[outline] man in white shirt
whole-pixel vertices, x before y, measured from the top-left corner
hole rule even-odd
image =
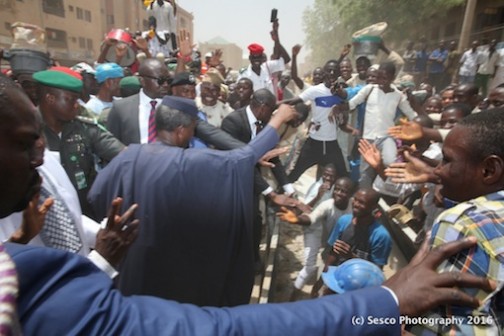
[[[337,140],[337,125],[329,120],[331,109],[334,105],[342,102],[342,99],[336,96],[331,93],[331,88],[337,80],[339,73],[339,63],[335,60],[330,60],[325,64],[324,69],[323,82],[317,85],[309,87],[296,98],[292,100],[286,101],[290,104],[295,104],[302,102],[312,101],[312,117],[309,129],[309,136],[303,145],[298,159],[294,168],[288,176],[290,182],[295,182],[307,169],[316,164],[323,165],[331,163],[336,167],[337,176],[340,177],[348,175],[341,150]]]
[[[261,45],[254,43],[249,45],[248,47],[250,54],[249,56],[250,64],[247,69],[240,74],[237,80],[238,81],[243,77],[249,78],[253,83],[254,92],[262,88],[270,90],[278,100],[277,89],[278,78],[275,78],[275,73],[285,71],[285,64],[290,63],[290,56],[280,42],[278,35],[278,23],[274,23],[271,35],[274,41],[274,54],[280,57],[278,59],[266,61],[266,56],[264,53],[264,49]]]
[[[280,214],[279,218],[293,224],[303,225],[304,237],[305,264],[295,281],[294,286],[298,291],[294,290],[292,299],[295,299],[306,283],[317,275],[317,256],[322,245],[322,242],[326,242],[331,231],[341,215],[350,213],[351,207],[349,200],[352,194],[353,184],[349,178],[345,177],[336,180],[333,191],[329,190],[325,192],[319,201],[311,212],[305,212],[297,217],[294,212],[287,210]],[[305,203],[309,203],[310,199],[305,199]],[[318,184],[320,190],[321,184]]]
[[[480,55],[477,49],[479,44],[476,40],[471,43],[471,49],[465,51],[460,60],[459,79],[459,84],[474,83],[475,76],[478,70],[480,61],[481,60]]]
[[[489,80],[495,76],[499,67],[498,60],[499,62],[499,55],[496,49],[497,40],[493,39],[490,43],[489,47],[487,50],[480,52],[480,62],[478,70],[476,74],[475,83],[480,89],[483,97],[487,97]]]
[[[394,125],[397,109],[399,108],[403,114],[407,116],[411,121],[417,114],[412,108],[407,97],[393,85],[391,84],[395,77],[395,68],[394,63],[381,63],[378,71],[377,84],[370,84],[360,90],[348,103],[335,107],[333,112],[337,113],[341,110],[352,111],[360,104],[366,102],[366,107],[364,119],[364,124],[362,137],[370,142],[374,142],[379,149],[385,166],[389,165],[396,160],[397,152],[396,144],[394,139],[388,136],[387,130]],[[365,162],[361,162],[360,170],[361,174],[359,185],[360,188],[370,188],[376,176],[376,172]]]

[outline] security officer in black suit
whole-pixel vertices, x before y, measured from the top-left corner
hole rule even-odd
[[[79,74],[65,67],[56,67],[48,70],[38,72],[34,74],[34,79],[41,84],[39,109],[44,121],[44,133],[49,151],[59,152],[60,161],[78,193],[82,211],[85,215],[96,219],[87,200],[87,194],[97,174],[95,162],[97,157],[107,163],[126,147],[94,119],[78,116],[78,105],[77,100],[82,89],[82,82]]]

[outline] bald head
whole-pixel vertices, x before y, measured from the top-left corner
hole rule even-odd
[[[454,92],[454,96],[453,98],[455,103],[464,103],[469,105],[473,110],[477,106],[478,102],[478,95],[479,89],[476,85],[468,83],[464,83],[466,84],[461,84],[455,87]]]

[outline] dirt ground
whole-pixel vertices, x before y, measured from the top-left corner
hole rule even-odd
[[[293,284],[299,272],[303,266],[304,249],[303,238],[303,232],[300,226],[283,223],[279,223],[279,242],[277,258],[277,263],[275,266],[275,273],[276,275],[273,289],[274,291],[273,302],[288,302],[294,288]],[[310,298],[310,293],[313,283],[310,283],[304,287],[302,292],[298,299],[306,299]]]
[[[277,256],[275,267],[275,277],[273,291],[273,302],[288,302],[294,288],[293,284],[299,272],[303,266],[304,253],[303,230],[301,226],[278,221],[279,229],[278,247]],[[310,186],[315,180],[316,169],[312,168],[306,172],[295,185],[295,187],[300,196],[304,196],[304,194]],[[313,283],[310,283],[304,287],[298,300],[309,299]],[[319,265],[323,265],[319,255],[318,261]]]

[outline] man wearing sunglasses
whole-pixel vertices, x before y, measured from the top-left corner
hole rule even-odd
[[[114,102],[107,121],[107,128],[113,135],[126,145],[133,143],[147,143],[155,140],[155,135],[153,125],[153,119],[156,107],[159,105],[163,96],[170,94],[171,89],[170,86],[172,79],[165,64],[156,59],[147,59],[140,65],[139,72],[139,78],[142,88],[139,93],[134,95]]]

